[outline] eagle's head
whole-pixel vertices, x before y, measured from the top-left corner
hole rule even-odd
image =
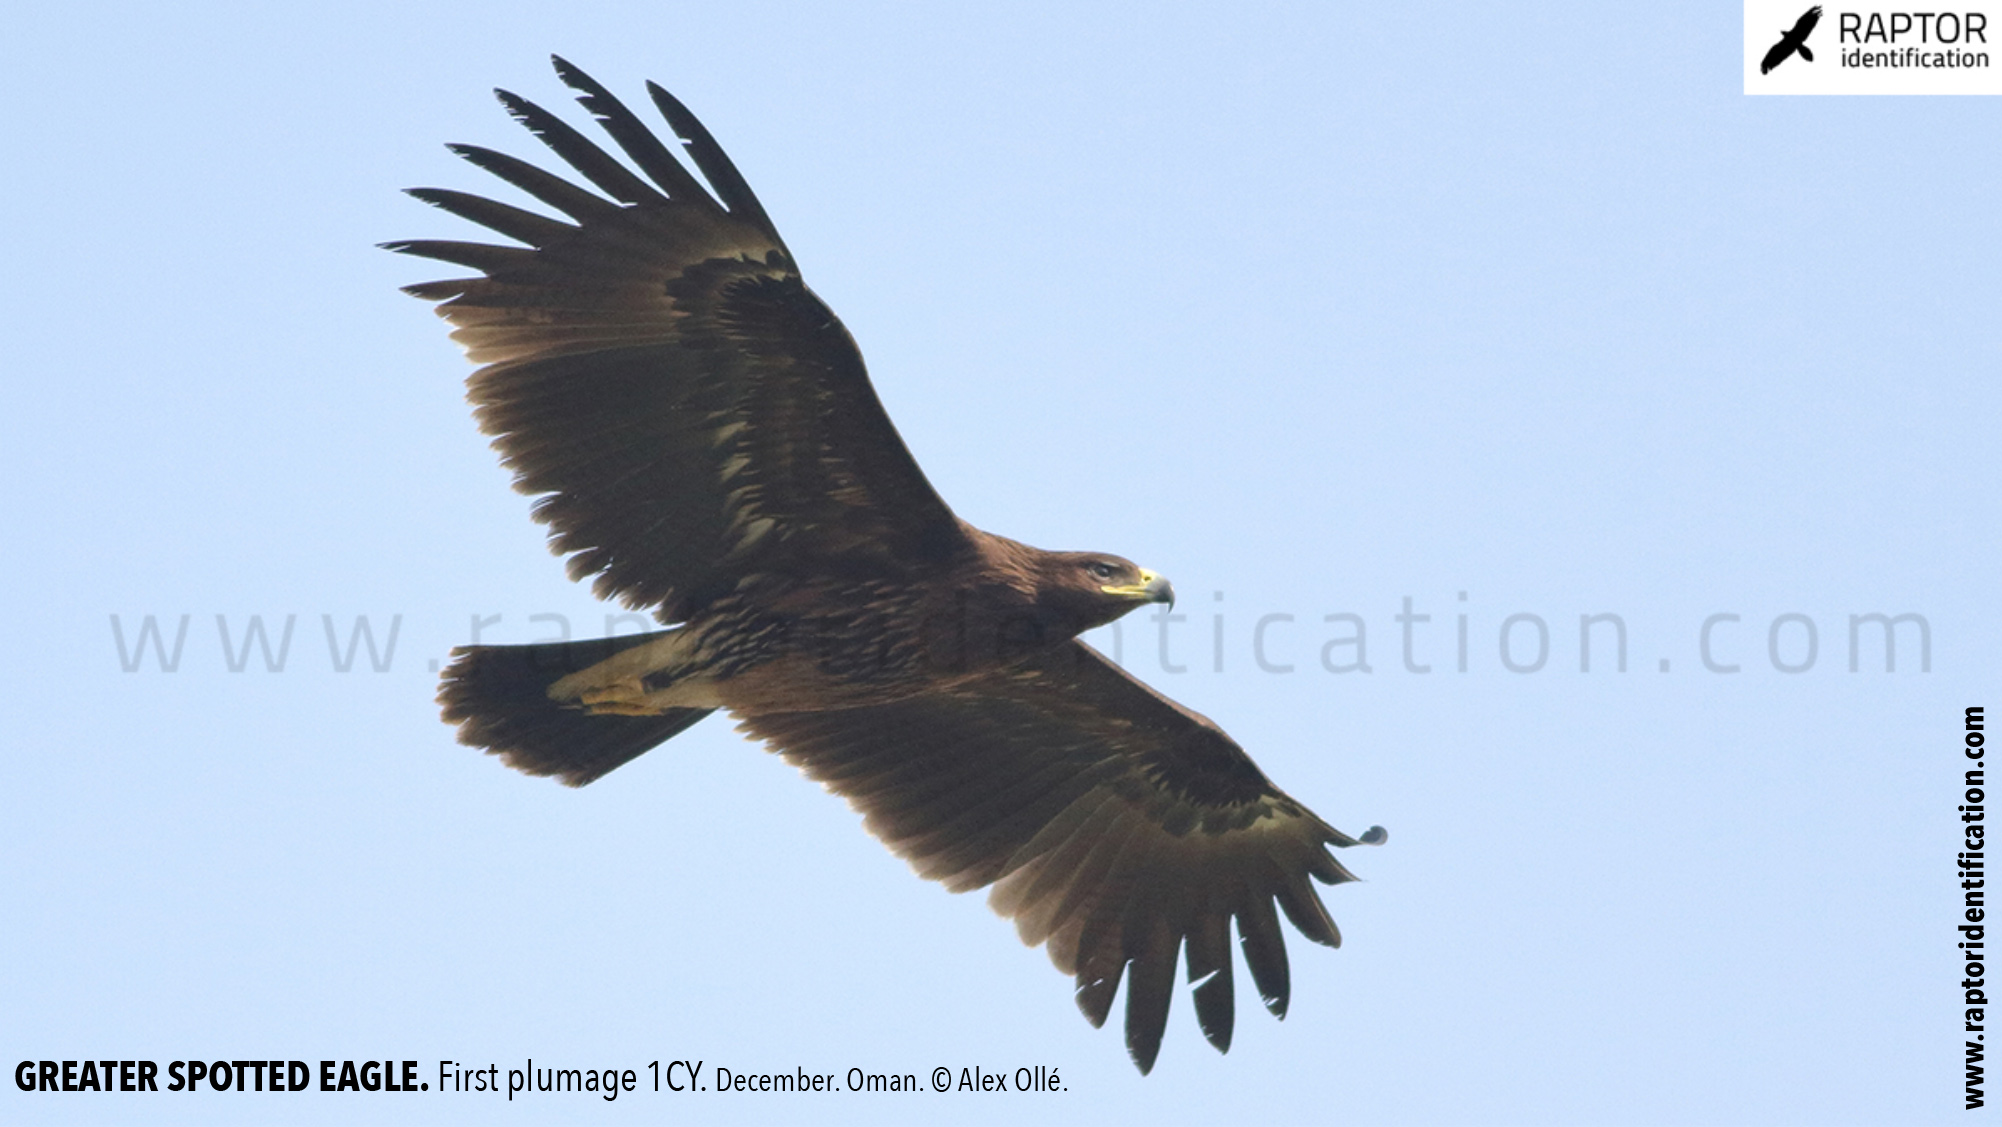
[[[1079,552],[1046,552],[1038,576],[1038,603],[1077,623],[1079,632],[1104,625],[1149,602],[1174,604],[1174,589],[1167,579],[1122,557],[1103,553]]]

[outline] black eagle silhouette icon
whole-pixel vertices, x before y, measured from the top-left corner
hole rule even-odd
[[[1796,52],[1808,62],[1813,62],[1814,58],[1805,41],[1817,25],[1823,9],[1818,5],[1807,10],[1797,21],[1791,29],[1784,32],[1780,41],[1768,50],[1761,63],[1761,74],[1769,73]]]

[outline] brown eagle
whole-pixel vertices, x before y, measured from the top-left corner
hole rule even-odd
[[[957,892],[992,885],[991,904],[1075,980],[1077,1005],[1100,1026],[1125,976],[1127,1049],[1144,1074],[1157,1056],[1183,945],[1197,1019],[1210,1043],[1226,1051],[1234,1025],[1230,920],[1266,1008],[1284,1017],[1290,976],[1275,904],[1308,939],[1335,947],[1340,937],[1311,883],[1354,879],[1325,848],[1383,841],[1380,827],[1351,839],[1281,792],[1213,722],[1149,689],[1076,638],[1143,605],[1174,599],[1166,579],[1106,552],[1047,552],[968,526],[936,495],[884,413],[848,331],[803,282],[791,254],[731,161],[683,104],[652,83],[648,92],[708,189],[632,111],[560,57],[554,67],[630,162],[630,167],[541,107],[501,90],[502,105],[590,184],[589,189],[496,151],[461,144],[452,151],[561,213],[560,219],[457,191],[413,188],[412,195],[521,244],[406,240],[387,248],[467,267],[482,275],[406,287],[438,307],[474,363],[468,398],[574,578],[595,577],[595,593],[653,613],[670,630],[584,642],[457,648],[438,696],[460,739],[523,771],[583,786],[718,710],[866,814],[865,826],[923,875]]]

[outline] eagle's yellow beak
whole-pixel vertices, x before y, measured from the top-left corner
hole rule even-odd
[[[1172,608],[1175,597],[1172,585],[1168,580],[1153,571],[1142,568],[1139,573],[1139,582],[1129,585],[1108,585],[1101,588],[1104,593],[1116,596],[1133,598],[1148,602],[1166,603]]]

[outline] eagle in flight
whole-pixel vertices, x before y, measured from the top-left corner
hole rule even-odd
[[[1784,31],[1781,39],[1768,50],[1761,63],[1761,74],[1769,73],[1796,52],[1809,63],[1815,61],[1812,52],[1806,45],[1806,40],[1817,25],[1823,10],[1817,5],[1807,10],[1790,30]]]
[[[601,84],[558,57],[554,67],[630,165],[533,102],[500,90],[501,103],[590,186],[489,149],[459,144],[453,152],[560,213],[559,218],[450,189],[411,189],[415,198],[491,229],[515,245],[413,239],[387,248],[468,268],[477,276],[409,285],[407,292],[434,303],[478,370],[468,380],[476,415],[576,580],[593,576],[595,593],[652,613],[667,630],[586,641],[455,649],[438,697],[459,738],[519,770],[581,787],[718,711],[859,809],[868,829],[925,876],[956,892],[991,886],[990,904],[1076,982],[1075,1000],[1093,1026],[1103,1025],[1124,976],[1127,1050],[1143,1074],[1156,1061],[1182,950],[1201,1031],[1222,1052],[1234,1029],[1231,920],[1262,1003],[1283,1018],[1290,980],[1278,911],[1310,940],[1335,947],[1340,935],[1312,885],[1355,879],[1326,848],[1383,841],[1380,827],[1352,839],[1279,790],[1218,726],[1130,676],[1076,637],[1146,604],[1174,600],[1168,580],[1112,553],[1044,551],[967,525],[934,492],[878,402],[853,338],[803,282],[792,255],[740,174],[695,116],[658,85],[647,89],[694,170]]]

